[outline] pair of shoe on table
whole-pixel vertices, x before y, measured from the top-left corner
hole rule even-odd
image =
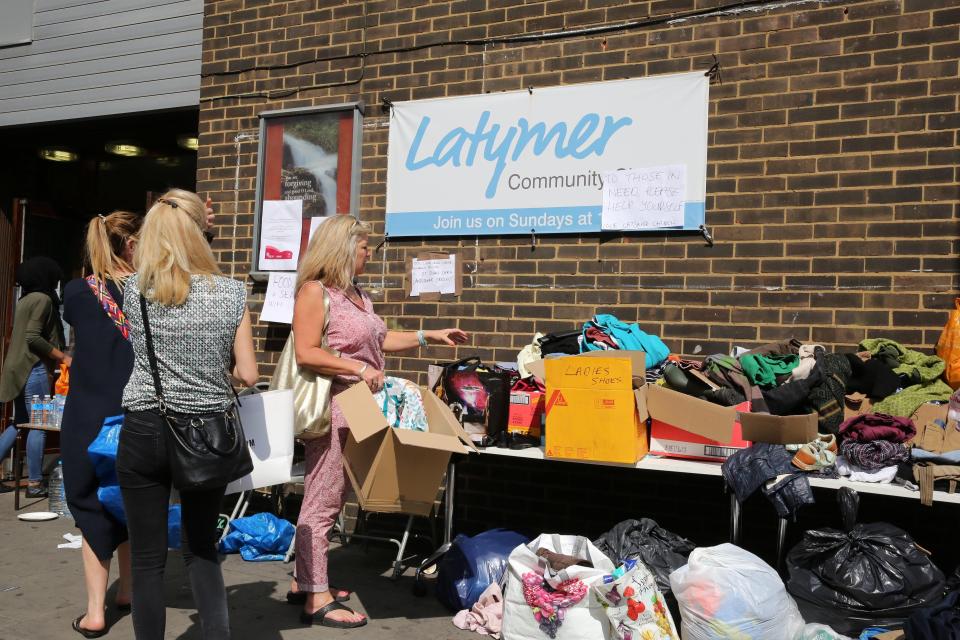
[[[786,445],[787,450],[797,451],[791,463],[798,468],[807,471],[818,471],[833,466],[836,461],[838,446],[836,436],[832,434],[818,435],[817,439],[802,445]]]

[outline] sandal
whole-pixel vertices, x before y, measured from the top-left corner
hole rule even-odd
[[[302,606],[306,603],[308,592],[302,591],[294,592],[289,590],[286,595],[286,600],[288,604]],[[348,591],[341,595],[334,596],[334,602],[346,602],[350,600],[352,593]],[[338,589],[337,590],[331,589],[331,591],[342,591]]]
[[[836,461],[836,453],[828,448],[829,444],[819,439],[802,446],[792,459],[792,464],[801,470],[810,471],[817,471],[834,465]]]
[[[80,624],[86,614],[84,613],[75,619],[72,624],[72,629],[86,638],[98,638],[102,637],[108,633],[108,629],[106,628],[99,630],[91,630],[81,627]]]
[[[315,623],[325,627],[340,629],[347,629],[360,627],[366,625],[368,620],[365,616],[361,621],[354,622],[350,622],[331,619],[326,619],[326,615],[332,611],[339,610],[355,613],[353,610],[339,602],[334,601],[323,607],[312,614],[301,612],[300,619],[302,623],[312,627]]]

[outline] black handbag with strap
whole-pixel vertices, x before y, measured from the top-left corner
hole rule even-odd
[[[147,313],[147,301],[141,293],[140,302],[148,357],[154,382],[160,414],[168,427],[168,458],[173,485],[182,492],[222,487],[252,471],[253,464],[239,417],[233,407],[224,411],[205,414],[188,414],[171,411],[167,408],[163,395],[162,386]]]

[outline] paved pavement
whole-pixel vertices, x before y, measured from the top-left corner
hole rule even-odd
[[[235,555],[228,556],[222,567],[228,592],[234,640],[289,640],[361,637],[365,640],[397,639],[470,640],[474,634],[457,630],[450,622],[451,616],[431,595],[418,599],[411,594],[412,569],[396,583],[389,579],[390,548],[380,545],[335,547],[331,553],[331,579],[334,584],[356,590],[350,605],[367,614],[371,620],[365,628],[351,631],[304,627],[298,622],[298,608],[288,605],[284,599],[293,566],[279,562],[247,563]],[[10,493],[0,495],[0,640],[76,640],[81,637],[70,628],[71,622],[85,607],[80,550],[56,549],[64,533],[77,533],[72,521],[25,522],[17,519],[13,509],[13,497]],[[201,640],[199,624],[179,552],[170,551],[167,568],[167,639]],[[108,613],[110,632],[106,637],[115,640],[130,640],[134,638],[130,616]],[[47,510],[45,499],[23,511]]]

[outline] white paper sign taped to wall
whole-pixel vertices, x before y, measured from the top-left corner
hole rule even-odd
[[[687,186],[687,176],[686,165],[671,165],[636,169],[625,169],[603,173],[603,197],[601,217],[602,230],[637,230],[678,227],[683,227]]]
[[[296,272],[270,272],[263,307],[260,317],[262,321],[291,324],[294,310],[295,294]]]
[[[302,210],[302,200],[267,200],[262,203],[259,267],[261,271],[276,271],[297,269],[303,225]]]
[[[410,292],[410,296],[419,296],[424,293],[452,294],[456,292],[456,279],[457,275],[455,254],[451,254],[445,259],[414,259],[412,263]]]

